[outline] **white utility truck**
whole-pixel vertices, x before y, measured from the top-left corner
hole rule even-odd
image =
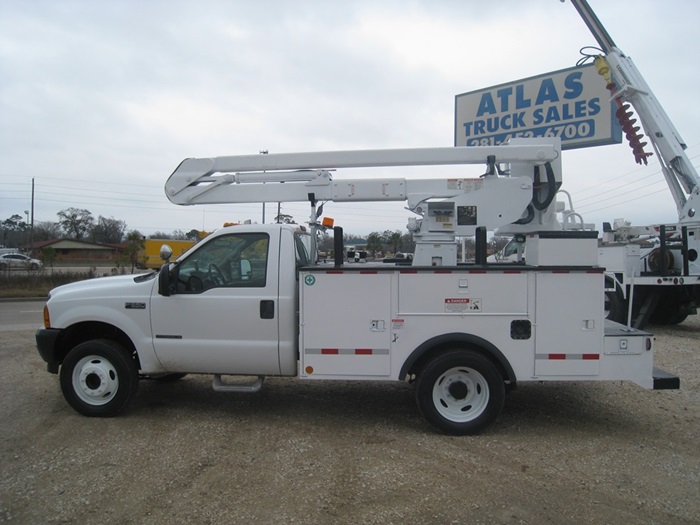
[[[677,208],[679,222],[669,225],[634,226],[621,219],[605,224],[599,252],[599,264],[607,269],[606,280],[606,300],[609,318],[621,322],[633,319],[636,327],[643,327],[649,320],[658,324],[674,324],[682,322],[689,314],[694,313],[700,300],[700,214],[700,177],[686,153],[686,144],[631,59],[619,49],[585,0],[571,0],[598,43],[602,54],[595,57],[595,64],[618,108],[616,113],[637,163],[646,165],[651,154],[645,151],[646,139],[651,145]],[[630,105],[635,110],[641,129],[630,110]]]
[[[600,55],[587,55],[584,59],[592,58],[617,107],[616,114],[637,163],[646,165],[651,154],[644,150],[649,140],[677,208],[678,224],[634,226],[621,218],[603,225],[603,234],[600,240],[598,264],[606,269],[605,286],[606,318],[642,328],[650,321],[657,324],[677,324],[696,312],[700,299],[700,214],[700,177],[685,152],[686,144],[630,58],[619,49],[585,0],[571,0],[600,46]],[[521,236],[516,236],[502,251],[491,256],[489,260],[496,262],[521,262],[527,258]],[[593,225],[585,224],[580,215],[574,212],[569,200],[559,204],[563,229],[593,229]],[[630,108],[634,108],[640,127]],[[510,227],[511,232],[517,232],[517,227]]]
[[[500,414],[507,390],[518,382],[628,380],[650,389],[679,388],[678,378],[653,367],[653,337],[648,333],[603,320],[603,269],[597,265],[597,232],[563,231],[554,214],[553,191],[561,185],[561,153],[558,139],[518,139],[502,146],[322,152],[236,156],[184,160],[167,181],[164,192],[173,203],[184,205],[224,203],[309,201],[311,208],[310,233],[290,224],[230,226],[215,232],[160,271],[138,276],[110,277],[63,286],[52,291],[45,310],[45,327],[36,333],[37,346],[51,373],[59,373],[62,391],[70,406],[86,416],[112,416],[122,411],[131,400],[142,377],[178,377],[185,374],[212,374],[215,391],[256,392],[267,376],[288,376],[306,380],[414,381],[417,406],[426,420],[446,433],[471,434],[481,431]],[[404,201],[416,217],[408,222],[417,244],[411,265],[345,264],[341,228],[336,228],[335,264],[317,264],[315,244],[321,211],[318,202]],[[450,164],[484,164],[476,177],[436,179],[379,178],[363,179],[334,178],[330,171],[358,167],[438,166]],[[523,220],[527,218],[527,265],[486,264],[486,232]],[[476,236],[477,254],[475,264],[457,264],[459,237]],[[553,183],[540,189],[533,183],[538,172],[546,172]],[[232,383],[223,376],[252,376],[249,384]]]

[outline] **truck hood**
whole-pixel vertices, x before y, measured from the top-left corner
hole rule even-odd
[[[60,286],[51,290],[49,296],[51,300],[60,300],[97,297],[102,298],[113,296],[125,297],[131,294],[142,294],[146,289],[150,290],[156,277],[157,272],[152,272],[147,274],[114,276],[83,280]]]

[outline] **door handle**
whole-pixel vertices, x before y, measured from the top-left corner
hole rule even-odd
[[[274,300],[260,300],[260,319],[274,319],[275,311]]]

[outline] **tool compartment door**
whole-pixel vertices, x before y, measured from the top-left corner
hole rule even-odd
[[[594,273],[561,271],[538,273],[536,277],[536,311],[535,376],[594,376],[600,374],[600,363],[603,341],[603,273]]]
[[[302,272],[300,276],[300,377],[321,379],[326,378],[377,378],[390,376],[390,332],[392,285],[392,274],[368,271],[356,272],[338,271]]]

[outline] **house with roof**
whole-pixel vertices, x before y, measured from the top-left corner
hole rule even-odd
[[[49,249],[53,250],[54,257],[52,263],[67,264],[93,264],[110,263],[118,256],[121,251],[121,245],[113,245],[102,244],[70,239],[52,239],[54,240],[38,241],[33,243],[28,251],[35,257],[41,259],[43,254]]]

